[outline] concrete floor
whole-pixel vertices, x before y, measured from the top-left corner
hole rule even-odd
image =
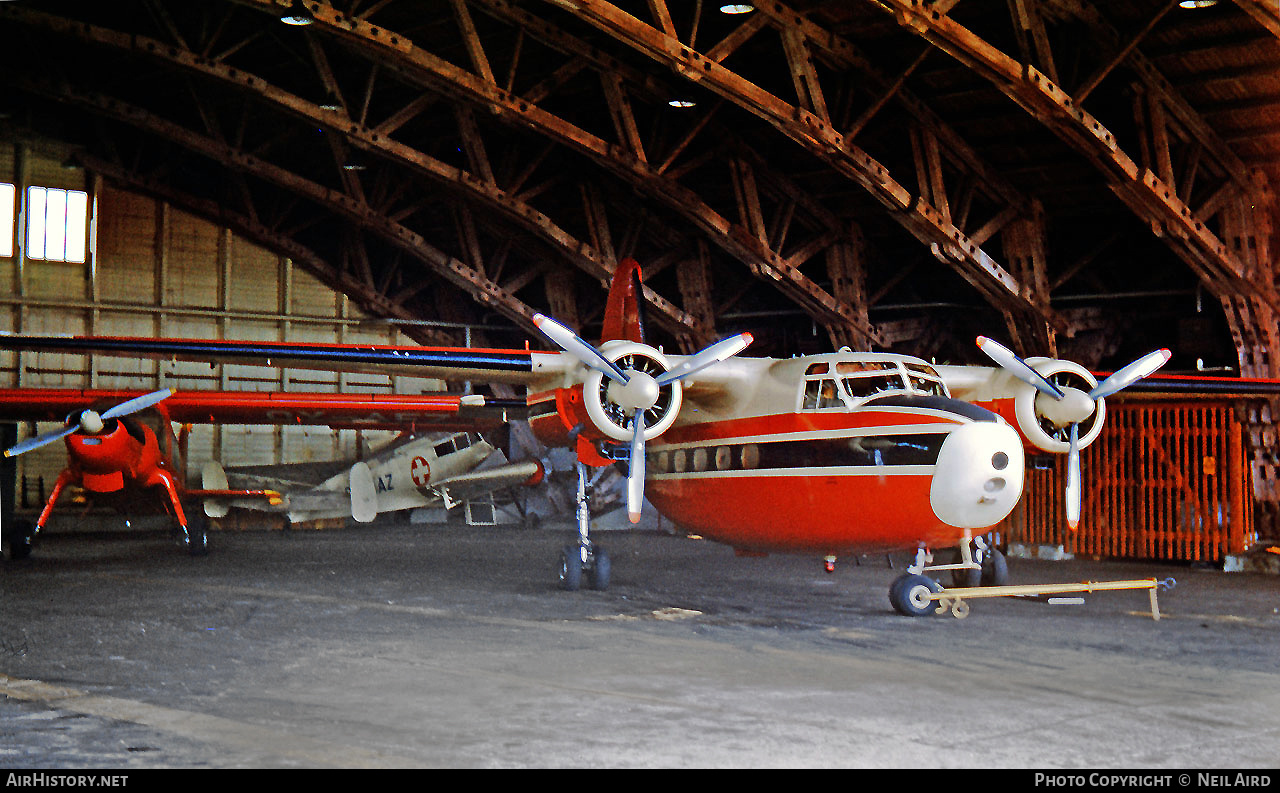
[[[885,592],[906,558],[849,560],[827,575],[818,559],[799,557],[739,558],[727,547],[654,532],[599,532],[614,561],[610,591],[561,592],[554,582],[557,549],[574,535],[569,524],[536,530],[393,524],[319,532],[218,532],[208,558],[187,558],[160,532],[49,532],[29,561],[0,566],[0,767],[68,769],[346,767],[775,767],[1125,769],[1275,768],[1280,736],[1280,578],[1174,565],[1011,559],[1014,583],[1174,577],[1177,586],[1159,596],[1163,619],[1151,620],[1145,591],[1097,593],[1075,607],[1024,599],[973,600],[970,617],[903,618],[892,611]]]

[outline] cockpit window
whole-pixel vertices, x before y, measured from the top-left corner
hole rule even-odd
[[[466,432],[456,434],[444,440],[437,443],[434,447],[437,457],[442,457],[457,451],[461,451],[481,441],[483,437],[478,434]]]
[[[932,367],[922,363],[877,360],[873,361],[855,361],[815,362],[806,369],[801,410],[816,410],[840,408],[849,409],[874,396],[887,393],[901,393],[945,397],[949,395],[942,379]]]
[[[883,372],[890,371],[896,373],[898,368],[896,363],[883,361],[838,361],[836,365],[836,373],[841,374],[858,374],[872,372]]]
[[[933,396],[940,396],[944,397],[949,396],[943,381],[934,368],[925,364],[906,362],[905,366],[908,374],[908,381],[915,392]]]
[[[869,396],[891,390],[900,390],[902,386],[901,376],[896,373],[891,374],[869,375],[841,378],[846,390],[855,399]]]
[[[839,393],[837,383],[834,379],[822,378],[807,381],[804,402],[804,409],[809,410],[844,407],[846,403]]]

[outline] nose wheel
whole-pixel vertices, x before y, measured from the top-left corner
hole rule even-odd
[[[896,579],[891,585],[889,592],[889,599],[896,611],[907,616],[922,616],[934,611],[937,607],[931,598],[932,594],[941,592],[943,588],[937,581],[921,574],[906,573]]]
[[[938,600],[931,595],[943,592],[944,588],[938,581],[925,575],[926,571],[951,571],[953,586],[957,588],[1002,587],[1008,585],[1008,568],[1004,555],[989,544],[985,537],[977,537],[964,542],[955,552],[955,562],[950,564],[932,565],[933,555],[927,548],[918,548],[914,561],[903,575],[892,581],[889,592],[889,599],[895,610],[906,616],[921,616],[931,613],[939,613]],[[953,606],[953,614],[959,618],[968,614],[968,605],[958,600]]]

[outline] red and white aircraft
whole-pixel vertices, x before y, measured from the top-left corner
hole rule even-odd
[[[58,499],[69,485],[80,487],[92,501],[113,506],[128,514],[164,513],[173,517],[180,542],[192,555],[205,555],[209,546],[204,511],[198,502],[260,503],[264,508],[287,507],[289,494],[270,488],[228,488],[224,480],[219,486],[192,488],[186,484],[186,444],[190,423],[323,424],[332,426],[435,431],[492,429],[500,425],[508,405],[489,403],[481,396],[434,395],[414,396],[343,394],[285,394],[265,392],[174,392],[168,388],[152,392],[64,389],[0,389],[0,417],[10,420],[63,421],[64,427],[26,440],[4,451],[4,457],[12,457],[63,439],[69,457],[34,525],[12,521],[3,530],[8,559],[29,557],[35,539],[47,524]],[[348,487],[345,506],[348,512],[380,511],[369,463],[357,463],[368,479],[359,508]],[[172,429],[174,421],[184,425],[177,436]],[[390,471],[379,473],[390,480]]]
[[[840,352],[783,359],[739,357],[752,340],[750,334],[733,335],[691,356],[669,355],[645,342],[640,319],[640,270],[634,259],[618,266],[606,308],[602,344],[593,346],[550,317],[536,315],[535,324],[562,352],[99,337],[0,337],[0,349],[89,353],[371,372],[526,385],[530,427],[543,443],[577,450],[579,542],[561,553],[561,585],[576,590],[584,577],[595,589],[607,587],[612,569],[607,554],[590,540],[586,502],[590,468],[626,462],[629,513],[636,522],[644,497],[676,524],[745,552],[804,552],[826,557],[903,549],[916,551],[916,562],[891,586],[890,600],[901,613],[920,614],[932,609],[929,594],[941,588],[924,570],[956,569],[976,578],[985,564],[998,575],[998,560],[980,537],[1009,514],[1022,494],[1025,446],[1069,455],[1068,505],[1073,521],[1079,513],[1079,454],[1102,430],[1106,397],[1156,370],[1170,358],[1167,349],[1147,355],[1099,383],[1084,367],[1062,360],[1021,359],[989,338],[977,342],[998,367],[936,366],[901,354]],[[959,546],[960,564],[930,566],[932,548]]]

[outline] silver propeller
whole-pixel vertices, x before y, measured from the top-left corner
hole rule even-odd
[[[977,346],[1004,370],[1035,387],[1043,393],[1060,399],[1064,396],[1061,390],[1009,349],[989,338],[980,335],[977,339]]]
[[[543,314],[536,314],[533,318],[536,327],[554,343],[588,367],[598,371],[615,382],[608,389],[609,398],[633,418],[627,482],[627,507],[630,521],[635,524],[640,520],[645,474],[645,425],[643,414],[657,403],[661,388],[738,354],[753,341],[751,333],[743,333],[712,344],[689,357],[658,377],[634,369],[622,370],[602,353],[563,324]]]
[[[991,339],[979,335],[977,342],[979,348],[1006,371],[1038,389],[1043,396],[1037,398],[1037,413],[1058,427],[1069,429],[1066,488],[1065,493],[1067,523],[1073,531],[1077,528],[1081,514],[1081,495],[1082,491],[1078,425],[1094,414],[1098,401],[1112,395],[1155,372],[1169,360],[1171,353],[1168,349],[1156,350],[1121,368],[1086,393],[1076,388],[1059,388],[1011,351]]]
[[[1078,423],[1072,423],[1069,430],[1070,436],[1067,463],[1067,481],[1065,494],[1066,510],[1066,515],[1069,528],[1074,531],[1079,523],[1081,512],[1081,486],[1080,459],[1078,441]]]
[[[68,417],[68,424],[60,429],[25,440],[6,450],[3,455],[10,458],[64,438],[76,432],[82,432],[89,435],[99,434],[105,426],[105,421],[138,412],[154,405],[173,394],[174,390],[165,388],[133,398],[112,407],[100,414],[92,409],[87,409]]]
[[[80,426],[76,423],[57,431],[52,432],[30,438],[15,445],[4,452],[6,458],[15,456],[40,447],[61,439],[79,430]]]
[[[751,333],[742,333],[713,344],[685,360],[657,379],[657,385],[662,386],[695,373],[713,364],[721,362],[741,352],[753,341]]]
[[[568,327],[550,317],[539,313],[534,315],[533,320],[537,328],[553,342],[572,355],[585,365],[602,373],[620,384],[625,385],[629,378],[611,361],[606,358],[593,346],[582,339]]]
[[[1117,392],[1137,381],[1151,375],[1168,361],[1171,356],[1169,349],[1161,349],[1148,354],[1118,370],[1100,383],[1090,391],[1089,396],[1094,399],[1104,398]]]
[[[641,517],[645,474],[645,448],[644,433],[646,429],[643,410],[636,410],[633,417],[633,435],[631,443],[627,484],[627,504],[628,516],[631,523],[638,523]]]
[[[112,419],[138,412],[156,404],[175,393],[173,389],[165,388],[133,398],[110,408],[101,414],[103,419]]]

